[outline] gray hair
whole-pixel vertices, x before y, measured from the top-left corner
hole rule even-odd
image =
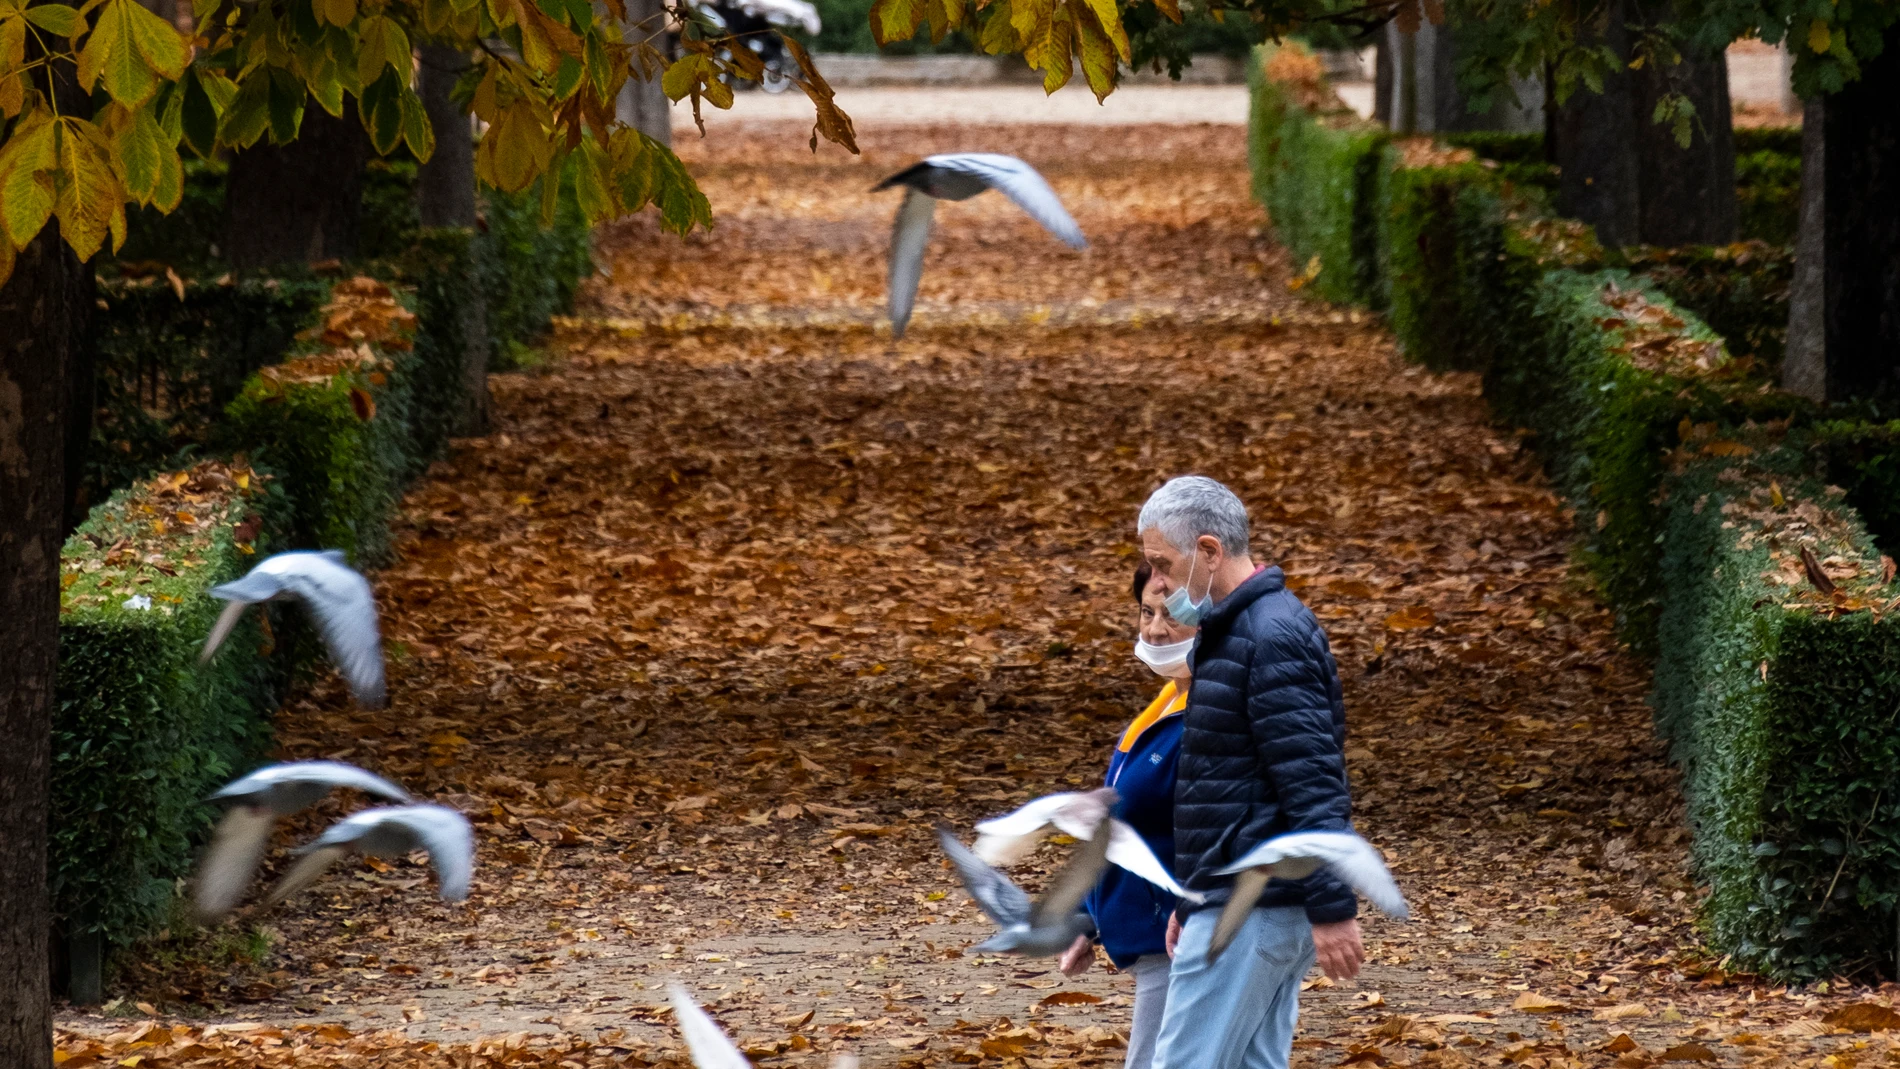
[[[1225,553],[1231,556],[1245,556],[1249,550],[1249,523],[1245,506],[1229,488],[1206,476],[1192,475],[1173,478],[1158,489],[1147,499],[1139,513],[1137,531],[1138,536],[1157,528],[1169,543],[1184,554],[1191,553],[1199,537],[1210,534],[1219,540]]]

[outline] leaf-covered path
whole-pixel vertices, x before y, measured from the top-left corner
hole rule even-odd
[[[1722,1061],[1821,1053],[1773,1031],[1814,1006],[1695,969],[1681,807],[1642,699],[1648,681],[1568,566],[1568,521],[1518,440],[1488,424],[1475,382],[1406,366],[1375,322],[1302,299],[1249,200],[1241,131],[1231,127],[880,128],[861,160],[805,151],[800,129],[759,125],[684,146],[722,217],[718,230],[682,244],[637,221],[604,237],[602,279],[538,371],[497,377],[494,434],[461,444],[407,498],[397,559],[376,577],[392,658],[391,710],[363,714],[327,676],[297,698],[279,721],[285,754],[356,761],[478,815],[481,869],[466,907],[433,903],[426,872],[407,863],[341,868],[285,910],[250,918],[278,935],[258,968],[142,965],[128,973],[128,999],[155,1002],[178,1033],[121,1031],[114,1053],[143,1048],[149,1064],[469,1064],[470,1045],[539,1064],[647,1065],[676,1047],[659,986],[683,978],[766,1064],[822,1064],[825,1050],[855,1048],[869,1065],[1117,1065],[1132,992],[1128,979],[967,955],[983,928],[934,851],[933,822],[968,823],[1036,794],[1095,783],[1115,734],[1155,687],[1130,653],[1132,520],[1140,500],[1167,475],[1199,470],[1230,482],[1252,506],[1257,540],[1328,625],[1346,682],[1357,823],[1391,855],[1417,920],[1367,920],[1371,962],[1357,987],[1309,990],[1299,1064],[1649,1064],[1651,1052]],[[1096,244],[1068,253],[997,196],[942,207],[912,335],[895,347],[878,323],[891,195],[866,192],[884,174],[926,152],[976,148],[1021,154],[1042,168]],[[208,1036],[187,1026],[191,1004],[237,1025]],[[96,1036],[128,1022],[72,1016],[64,1023]],[[301,838],[338,810],[334,803],[292,830]]]

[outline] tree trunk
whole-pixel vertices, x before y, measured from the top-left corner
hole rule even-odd
[[[1861,77],[1825,100],[1825,272],[1827,400],[1894,396],[1900,389],[1900,210],[1900,100],[1900,24],[1887,30],[1882,54],[1862,64]]]
[[[1375,49],[1374,72],[1374,101],[1372,119],[1391,127],[1393,115],[1394,57],[1390,30],[1382,28],[1379,33]]]
[[[1639,241],[1653,245],[1727,244],[1735,241],[1738,223],[1732,113],[1725,56],[1719,52],[1712,56],[1685,54],[1681,62],[1667,70],[1649,63],[1632,76],[1634,103],[1633,121],[1637,132],[1636,152],[1640,195]],[[1690,145],[1684,149],[1676,140],[1672,126],[1652,121],[1659,98],[1671,91],[1683,93],[1694,106],[1697,116]]]
[[[616,113],[619,120],[664,145],[671,146],[671,105],[661,85],[658,71],[651,80],[642,80],[637,62],[617,101]],[[663,0],[628,0],[626,7],[629,25],[627,39],[637,42],[651,38],[657,48],[663,42],[666,16]]]
[[[223,256],[235,267],[256,268],[352,257],[357,253],[363,166],[372,154],[368,137],[357,118],[354,103],[346,103],[342,117],[332,117],[313,102],[306,107],[298,137],[289,145],[258,144],[235,154],[228,172]]]
[[[417,184],[421,224],[431,227],[475,227],[476,209],[473,142],[468,112],[454,103],[450,94],[459,77],[472,65],[468,53],[451,47],[426,43],[420,50],[419,93],[435,136],[435,149],[431,159],[420,166]]]
[[[1631,78],[1620,69],[1605,77],[1601,94],[1580,86],[1560,108],[1556,117],[1556,143],[1560,180],[1558,207],[1562,214],[1591,224],[1606,247],[1635,243],[1640,233],[1640,189],[1635,147],[1638,143]],[[1618,56],[1627,57],[1630,51],[1623,0],[1612,0],[1601,33],[1579,32],[1579,44],[1608,45]]]
[[[1818,96],[1804,104],[1803,117],[1799,215],[1790,292],[1789,324],[1781,376],[1783,389],[1819,402],[1827,400],[1826,322],[1826,238],[1825,101]]]
[[[476,228],[477,218],[473,141],[468,113],[450,99],[454,84],[471,63],[468,53],[441,45],[424,45],[420,51],[420,94],[435,136],[435,150],[430,160],[421,165],[418,184],[419,212],[423,226]],[[484,304],[478,300],[463,301],[459,309],[463,337],[461,406],[455,421],[454,434],[469,436],[485,433],[489,424],[487,370],[490,356]]]
[[[67,421],[73,395],[66,384],[74,362],[81,354],[94,299],[89,268],[78,261],[50,223],[19,255],[10,279],[0,289],[0,454],[0,566],[0,718],[0,734],[8,743],[0,753],[0,854],[7,862],[0,883],[0,1065],[28,1068],[51,1066],[48,841],[51,730],[58,653],[59,553],[66,521]]]

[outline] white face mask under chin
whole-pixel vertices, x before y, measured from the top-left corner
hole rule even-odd
[[[1180,679],[1188,677],[1187,658],[1193,649],[1196,639],[1192,636],[1180,642],[1159,646],[1150,644],[1143,638],[1138,637],[1134,652],[1139,659],[1158,675],[1165,678]]]

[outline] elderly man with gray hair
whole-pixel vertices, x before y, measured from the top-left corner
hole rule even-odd
[[[1177,623],[1200,626],[1177,772],[1175,803],[1175,875],[1185,886],[1207,896],[1200,906],[1182,900],[1169,927],[1170,987],[1153,1063],[1156,1069],[1286,1069],[1293,1040],[1301,979],[1316,959],[1330,978],[1356,977],[1364,957],[1353,892],[1323,870],[1299,882],[1273,882],[1225,952],[1210,962],[1209,940],[1234,878],[1215,874],[1267,838],[1303,830],[1350,830],[1350,797],[1343,755],[1345,730],[1340,681],[1325,633],[1311,612],[1286,587],[1281,569],[1252,562],[1246,508],[1229,488],[1204,476],[1184,476],[1165,483],[1143,504],[1137,525],[1142,551]]]

